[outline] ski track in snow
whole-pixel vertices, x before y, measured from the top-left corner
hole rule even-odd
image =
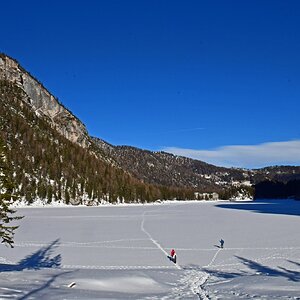
[[[12,262],[3,257],[0,257],[0,264],[14,264]]]
[[[209,264],[206,266],[203,267],[209,267],[213,264],[216,259],[216,258],[220,251],[224,250],[220,248],[216,251],[216,252]]]
[[[169,254],[160,246],[158,242],[153,239],[150,234],[146,231],[142,221],[142,227],[143,227],[142,231],[146,233],[149,239],[122,239],[102,241],[82,242],[76,242],[72,241],[60,243],[59,247],[93,247],[116,248],[120,248],[120,249],[124,248],[135,249],[151,249],[153,250],[158,248],[164,252],[167,256]],[[295,247],[261,247],[253,248],[255,247],[233,248],[223,248],[222,251],[250,250],[248,251],[255,250],[300,250],[300,245]],[[150,239],[157,247],[153,247],[123,246],[112,246],[100,245],[102,244],[106,244],[122,242],[148,241]],[[14,247],[41,247],[48,246],[50,242],[32,241],[22,241],[14,243]],[[217,250],[214,248],[177,248],[177,250],[184,251],[201,251],[214,252]],[[6,258],[0,257],[0,262]],[[166,248],[167,250],[172,249],[170,248]]]
[[[299,250],[300,247],[265,247],[249,248],[245,247],[243,248],[227,248],[221,249],[191,248],[180,248],[181,251],[211,251],[215,253],[209,263],[200,269],[188,268],[182,267],[177,264],[166,266],[127,266],[113,266],[81,265],[62,265],[61,269],[77,269],[100,270],[170,270],[183,269],[184,273],[183,277],[179,281],[179,285],[173,288],[170,295],[163,297],[164,300],[171,299],[182,299],[182,297],[189,297],[193,295],[198,295],[199,299],[206,300],[210,298],[204,287],[210,276],[207,272],[203,271],[203,268],[237,267],[243,265],[243,262],[235,263],[214,264],[218,256],[221,251],[248,250],[264,250],[268,251],[273,250]],[[66,242],[59,245],[61,247],[97,247],[110,248],[149,249],[151,250],[160,249],[167,257],[168,253],[163,248],[152,236],[145,228],[146,211],[142,216],[141,229],[148,237],[148,239],[121,239],[80,243],[76,242]],[[106,245],[110,243],[127,242],[146,241],[150,240],[156,247],[133,247]],[[34,247],[47,246],[48,243],[35,242],[31,241],[24,241],[15,244],[16,247]],[[259,262],[287,258],[275,253],[273,255],[255,259],[254,262]],[[5,263],[11,263],[4,258],[0,256],[0,262]]]
[[[160,246],[158,242],[149,238],[149,239],[124,239],[108,241],[88,242],[64,242],[59,244],[59,247],[86,247],[105,248],[134,249],[145,249],[154,250],[158,248],[163,251],[166,255],[168,255],[166,251]],[[144,241],[149,241],[149,240],[153,243],[154,243],[156,247],[131,246],[113,245],[100,245],[103,244],[107,244],[121,242]],[[49,245],[49,243],[47,242],[41,242],[33,241],[35,242],[27,241],[23,241],[14,243],[15,248],[16,247],[44,247]],[[177,250],[188,251],[202,251],[202,249],[179,249]],[[214,249],[206,249],[203,251],[214,251]],[[0,260],[1,262],[1,258],[0,256]],[[171,248],[166,248],[169,249]]]
[[[77,269],[100,270],[176,270],[176,269],[185,271],[183,276],[179,281],[179,285],[173,288],[170,295],[160,298],[165,300],[170,299],[182,299],[182,297],[189,297],[193,295],[198,295],[199,299],[206,300],[210,299],[208,294],[204,287],[210,277],[209,273],[202,270],[205,268],[214,268],[235,267],[242,266],[243,262],[233,263],[224,263],[214,264],[218,256],[221,251],[254,250],[279,251],[286,250],[299,250],[300,247],[296,246],[297,247],[259,247],[253,248],[247,247],[215,249],[216,248],[177,248],[181,251],[208,251],[215,252],[209,263],[200,269],[182,267],[177,264],[166,266],[149,266],[145,265],[137,266],[113,266],[81,265],[62,265],[61,269]],[[65,242],[60,244],[59,247],[84,247],[107,248],[132,249],[142,249],[153,250],[158,249],[167,256],[169,255],[160,244],[152,236],[145,228],[145,224],[147,212],[143,212],[140,230],[147,235],[148,239],[119,239],[102,241],[84,242]],[[156,247],[142,247],[114,245],[106,245],[111,243],[148,241],[150,240]],[[47,246],[48,243],[33,241],[23,241],[15,244],[16,247],[36,247]],[[288,256],[282,256],[282,254],[275,253],[274,255],[253,259],[256,262],[260,262],[286,258],[287,260]],[[0,263],[12,264],[12,262],[8,261],[3,257],[0,257]]]
[[[156,240],[154,240],[154,239],[149,232],[145,229],[144,225],[145,221],[145,217],[147,212],[145,211],[142,216],[142,220],[141,225],[140,227],[142,232],[143,232],[147,235],[154,245],[156,245],[158,249],[159,249],[164,253],[167,258],[168,254]],[[175,264],[175,265],[177,269],[181,269],[181,267],[177,264]]]
[[[211,297],[205,289],[205,285],[216,285],[223,282],[222,281],[206,284],[210,276],[209,271],[205,271],[205,269],[236,267],[240,269],[245,264],[242,262],[235,262],[234,255],[236,251],[250,251],[263,250],[267,251],[263,256],[252,258],[253,262],[264,262],[279,259],[290,259],[288,252],[276,253],[276,251],[291,250],[300,251],[300,246],[288,247],[276,246],[278,247],[234,247],[221,249],[211,248],[175,248],[180,251],[211,252],[212,257],[209,262],[201,267],[186,267],[171,263],[168,265],[142,265],[138,266],[120,265],[105,266],[89,265],[78,265],[66,264],[61,265],[61,269],[77,269],[100,270],[173,270],[182,270],[182,276],[172,289],[170,294],[161,298],[155,297],[143,298],[146,299],[184,299],[196,295],[203,300],[207,300]],[[157,241],[145,227],[147,217],[154,216],[161,216],[153,211],[145,211],[141,214],[131,215],[85,216],[87,218],[110,218],[121,217],[141,220],[140,229],[147,237],[138,239],[120,239],[101,241],[82,242],[68,241],[59,243],[58,247],[86,247],[105,248],[128,249],[133,249],[160,250],[167,258],[169,248],[163,248],[161,244]],[[13,246],[18,247],[45,247],[50,244],[45,241],[20,241]],[[217,265],[215,263],[221,251],[232,251],[233,255],[218,261]],[[144,246],[134,246],[131,242],[142,242],[149,241],[155,246],[142,247]],[[13,264],[12,262],[8,261],[3,257],[0,257],[0,263]],[[0,287],[0,289],[6,290],[10,290],[17,293],[22,291]],[[53,218],[67,218],[70,216],[50,216]],[[122,246],[121,242],[130,242],[130,246]],[[35,218],[40,218],[40,216],[32,216]],[[269,252],[268,251],[274,251],[273,255]],[[231,281],[225,280],[225,283]],[[282,253],[287,254],[285,257]],[[74,219],[74,216],[69,217]]]
[[[18,293],[22,293],[23,291],[15,289],[7,288],[4,287],[0,287],[0,289],[6,291],[10,291]]]
[[[203,286],[209,278],[209,274],[203,271],[199,272],[198,270],[193,269],[191,270],[185,270],[185,275],[180,281],[181,288],[179,289],[176,287],[172,289],[171,299],[180,299],[184,292],[184,297],[190,296],[190,294],[183,291],[187,289],[194,294],[198,295],[199,298],[203,300],[208,300],[206,293],[203,288]],[[141,229],[158,248],[167,256],[169,255],[156,240],[152,237],[150,233],[146,230],[144,225],[145,221],[146,212],[144,212],[141,224]],[[214,256],[209,265],[212,265],[221,249],[219,249]],[[174,265],[178,268],[176,269],[182,270],[182,268],[177,264]],[[162,299],[167,299],[170,297],[165,297]]]
[[[69,216],[48,216],[47,219],[74,219],[78,218],[83,219],[89,219],[93,218],[100,219],[107,219],[114,218],[118,219],[122,218],[131,219],[139,219],[140,217],[140,215],[104,215],[106,216],[100,215],[83,215],[85,216],[77,215],[71,215]],[[30,216],[30,218],[45,218],[42,216]],[[158,216],[161,214],[150,214],[147,216]]]
[[[193,292],[198,295],[199,299],[205,300],[209,300],[207,293],[204,288],[205,283],[206,283],[209,278],[209,273],[205,272],[206,271],[191,270],[189,274],[188,272],[187,279],[190,284],[190,287]],[[202,267],[201,269],[208,267],[211,267],[216,259],[220,251],[224,250],[220,248],[216,251],[216,252],[211,260],[208,265]]]
[[[173,270],[177,268],[174,266],[127,266],[98,266],[92,265],[94,266],[86,265],[62,265],[61,268],[66,269],[85,269],[104,270],[166,270]]]

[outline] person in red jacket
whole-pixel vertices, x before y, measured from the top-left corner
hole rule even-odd
[[[172,249],[170,254],[169,259],[175,263],[176,263],[177,259],[176,253],[174,249]]]

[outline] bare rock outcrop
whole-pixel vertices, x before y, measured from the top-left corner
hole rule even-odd
[[[60,103],[58,101],[43,85],[25,70],[20,65],[17,61],[3,54],[0,54],[0,80],[7,80],[14,83],[24,91],[28,97],[27,101],[37,115],[43,115],[49,120],[53,127],[69,140],[80,145],[85,148],[89,146],[91,142],[87,131],[85,125]]]

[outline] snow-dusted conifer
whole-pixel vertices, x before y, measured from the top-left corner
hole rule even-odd
[[[0,138],[0,236],[1,242],[8,246],[13,247],[14,239],[13,241],[15,231],[19,226],[14,226],[9,224],[13,221],[23,217],[14,216],[15,210],[11,208],[11,205],[16,198],[13,194],[13,185],[11,181],[8,176],[8,172],[6,163],[5,148],[3,141]]]

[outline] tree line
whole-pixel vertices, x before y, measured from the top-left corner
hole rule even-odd
[[[255,185],[255,192],[254,197],[257,199],[264,199],[289,198],[300,199],[300,182],[299,178],[294,180],[290,180],[285,183],[284,182],[274,181],[263,181]]]
[[[121,169],[105,161],[98,155],[93,144],[87,149],[73,143],[58,133],[46,118],[38,117],[31,108],[26,94],[22,89],[10,82],[3,79],[0,83],[0,104],[2,108],[0,114],[1,138],[7,146],[8,176],[17,183],[15,189],[21,198],[25,199],[29,204],[37,198],[43,199],[47,202],[62,200],[66,203],[80,204],[78,203],[96,204],[104,200],[113,203],[120,201],[125,202],[146,202],[161,199],[194,199],[194,193],[193,189],[170,187],[144,183]]]

